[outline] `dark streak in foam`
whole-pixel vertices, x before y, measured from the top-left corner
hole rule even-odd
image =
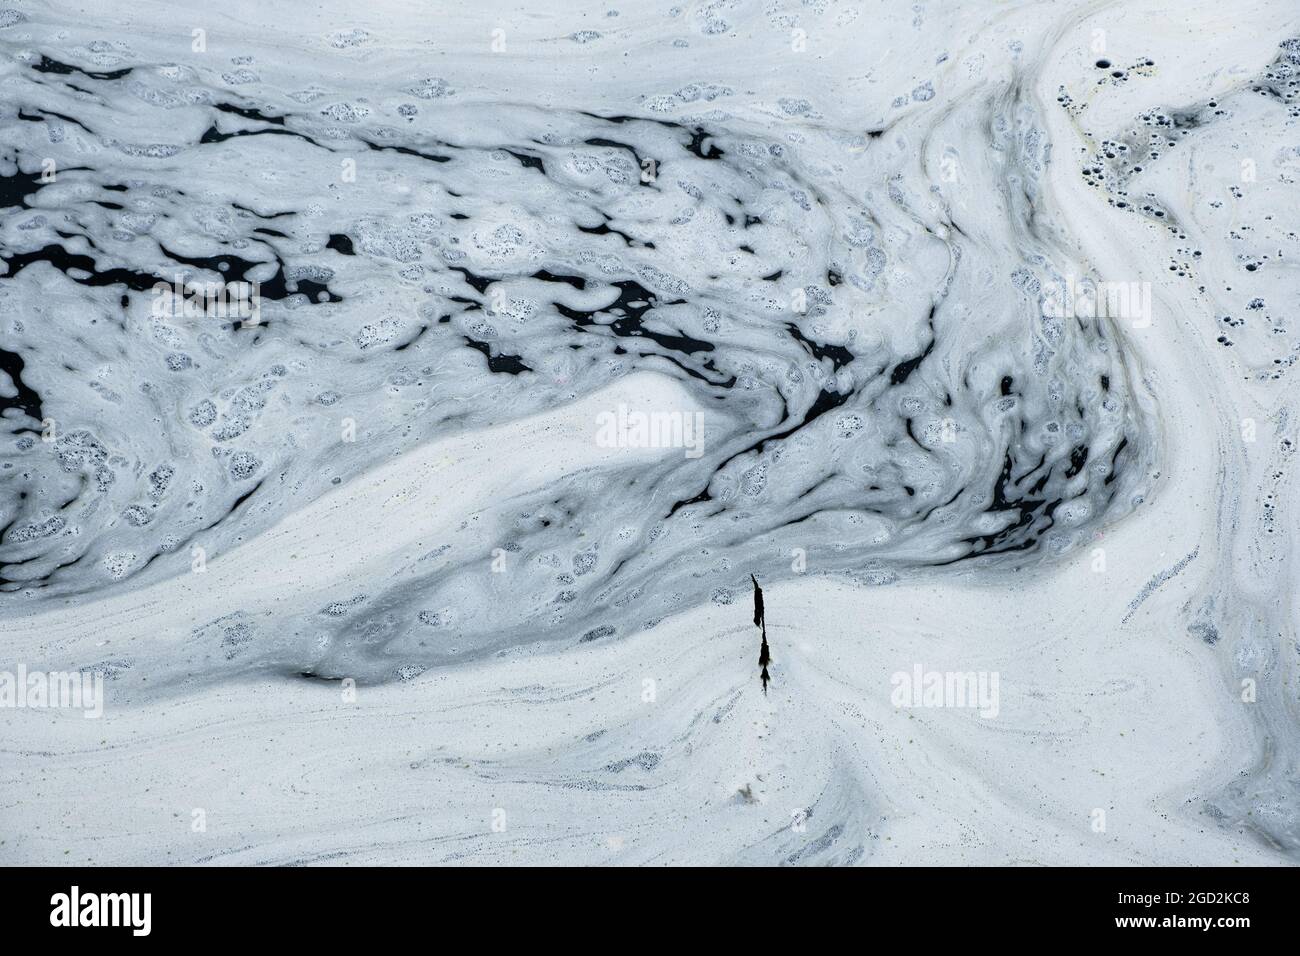
[[[828,412],[844,404],[854,393],[850,391],[845,393],[831,392],[823,389],[801,422],[792,426],[785,430],[766,437],[746,448],[728,457],[715,468],[713,474],[717,474],[731,461],[750,452],[761,452],[768,443],[786,438]],[[713,500],[708,488],[713,475],[705,483],[705,490],[695,497],[677,501],[669,510],[666,517],[671,517],[684,506]]]
[[[218,103],[213,106],[219,111],[240,116],[246,119],[263,122],[280,126],[285,126],[285,118],[281,116],[269,116],[253,108],[236,106],[228,103]]]
[[[126,68],[114,71],[99,72],[89,71],[60,62],[43,55],[38,63],[32,64],[32,68],[38,72],[57,75],[70,75],[74,73],[79,73],[89,78],[99,80],[115,80],[127,76],[132,72],[132,68]]]
[[[764,600],[762,590],[753,574],[751,574],[754,590],[754,624],[761,628],[762,638],[759,659],[760,677],[765,696],[770,678],[768,668],[771,661],[770,652],[766,633]]]

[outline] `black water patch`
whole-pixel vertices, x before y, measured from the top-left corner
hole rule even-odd
[[[701,127],[695,127],[690,142],[684,146],[687,150],[703,160],[719,160],[725,155],[724,151],[708,141],[714,137]]]
[[[836,371],[852,362],[856,356],[845,346],[829,345],[807,338],[795,323],[787,323],[787,329],[793,337],[802,345],[817,359],[830,358]]]
[[[626,245],[630,247],[643,245],[647,248],[654,248],[653,244],[649,243],[641,243],[628,234],[615,229],[610,228],[607,224],[603,223],[594,227],[577,226],[579,231],[586,234],[599,236],[608,235],[614,235],[622,238]]]
[[[520,356],[504,354],[493,355],[491,348],[488,343],[475,340],[467,336],[463,336],[468,346],[479,351],[486,357],[489,370],[494,373],[501,373],[513,375],[518,375],[524,372],[532,372],[532,368],[523,363]]]
[[[1082,470],[1088,460],[1089,450],[1086,445],[1079,445],[1072,449],[1070,456],[1070,465],[1065,474],[1065,478],[1072,478],[1078,475]]]
[[[487,277],[482,277],[477,275],[466,268],[460,267],[453,267],[451,271],[460,273],[464,278],[466,282],[480,294],[485,294],[487,290],[498,279]]]
[[[891,385],[903,385],[911,375],[932,352],[935,346],[935,339],[931,339],[930,343],[922,353],[910,359],[902,361],[896,365],[891,374]]]
[[[352,240],[346,234],[331,234],[327,243],[326,247],[339,253],[346,256],[355,256],[355,251]]]
[[[630,153],[638,167],[644,167],[642,158],[635,148],[625,143],[600,137],[595,137],[584,140],[584,145],[600,148],[607,148],[624,150]]]
[[[113,268],[101,271],[97,270],[95,261],[89,256],[70,253],[58,244],[50,244],[38,250],[26,253],[16,253],[7,257],[0,257],[0,262],[4,262],[7,268],[4,278],[12,278],[29,266],[41,262],[46,262],[63,272],[75,282],[92,287],[104,287],[122,284],[134,291],[148,291],[163,278],[158,274],[147,274],[124,268]]]
[[[546,270],[542,269],[534,273],[531,277],[540,281],[567,284],[578,290],[585,290],[587,283],[585,278],[578,276],[553,274]]]
[[[0,175],[0,208],[15,206],[23,207],[27,206],[27,199],[47,186],[54,184],[52,180],[44,180],[44,172],[24,173],[19,169],[13,175]],[[69,172],[86,171],[89,167],[68,167],[57,171],[65,174]]]
[[[186,256],[173,252],[160,244],[161,251],[174,261],[219,274],[224,282],[239,281],[258,281],[247,279],[248,272],[255,268],[275,263],[278,269],[271,278],[258,283],[258,293],[261,298],[278,301],[295,294],[307,296],[312,302],[343,302],[342,297],[331,291],[328,286],[314,280],[299,278],[291,282],[286,278],[284,262],[277,255],[271,260],[249,260],[228,253],[215,256]]]
[[[19,354],[0,349],[0,370],[8,375],[17,394],[11,397],[0,395],[0,417],[9,408],[17,408],[38,422],[45,420],[40,395],[23,381],[22,374],[26,364]]]
[[[525,168],[534,168],[546,176],[546,171],[543,161],[538,157],[505,149],[504,151],[519,162]]]

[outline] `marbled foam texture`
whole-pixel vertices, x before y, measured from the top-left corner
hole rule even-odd
[[[1300,83],[1300,19],[1286,3],[928,4],[729,2],[683,5],[323,3],[307,11],[285,0],[206,4],[130,0],[93,6],[11,1],[0,27],[0,666],[103,676],[105,716],[5,708],[1,862],[99,861],[362,862],[1286,862],[1300,852],[1293,450]],[[914,668],[999,675],[1000,712],[898,707],[890,677]],[[188,315],[156,286],[192,282],[255,290],[257,313]],[[760,681],[753,580],[762,582],[772,682]],[[679,429],[669,442],[629,439],[624,424],[643,415]],[[340,762],[370,790],[336,778],[315,788],[313,762]],[[246,790],[213,773],[213,754]]]

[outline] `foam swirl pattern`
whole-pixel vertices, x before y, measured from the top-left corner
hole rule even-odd
[[[0,661],[104,677],[110,742],[165,793],[157,806],[64,715],[4,712],[17,759],[3,782],[26,795],[5,811],[21,823],[52,812],[30,787],[52,772],[42,754],[78,751],[83,774],[130,807],[124,832],[106,831],[107,802],[60,819],[97,859],[138,860],[164,845],[181,861],[477,861],[555,854],[570,862],[1278,861],[1297,849],[1293,596],[1261,594],[1260,576],[1292,577],[1290,368],[1295,359],[1295,123],[1300,31],[1241,26],[1212,40],[1230,71],[1167,36],[1168,4],[888,6],[731,3],[619,10],[591,4],[439,11],[395,0],[361,10],[329,2],[304,23],[286,2],[232,3],[227,11],[135,0],[88,16],[62,3],[8,5],[0,19]],[[890,674],[921,664],[1001,674],[1001,717],[891,705]],[[187,314],[159,282],[254,290],[258,314]],[[195,768],[197,746],[264,779],[278,798],[257,810]],[[282,733],[386,782],[382,806],[308,766]],[[599,423],[632,413],[687,423],[682,442],[602,441]],[[1085,768],[1125,728],[1138,738],[1115,761],[1126,792],[1098,784]],[[763,582],[774,665],[759,687],[753,580]],[[200,841],[158,816],[218,805],[224,822]],[[0,846],[0,858],[47,860],[52,834]],[[1214,7],[1195,4],[1192,24],[1214,37]],[[1088,829],[1098,807],[1120,820],[1108,836]],[[1259,3],[1255,24],[1276,23],[1279,4]],[[420,791],[450,809],[422,818]],[[1248,710],[1236,698],[1243,679],[1259,689]],[[1120,312],[1088,306],[1119,289]]]

